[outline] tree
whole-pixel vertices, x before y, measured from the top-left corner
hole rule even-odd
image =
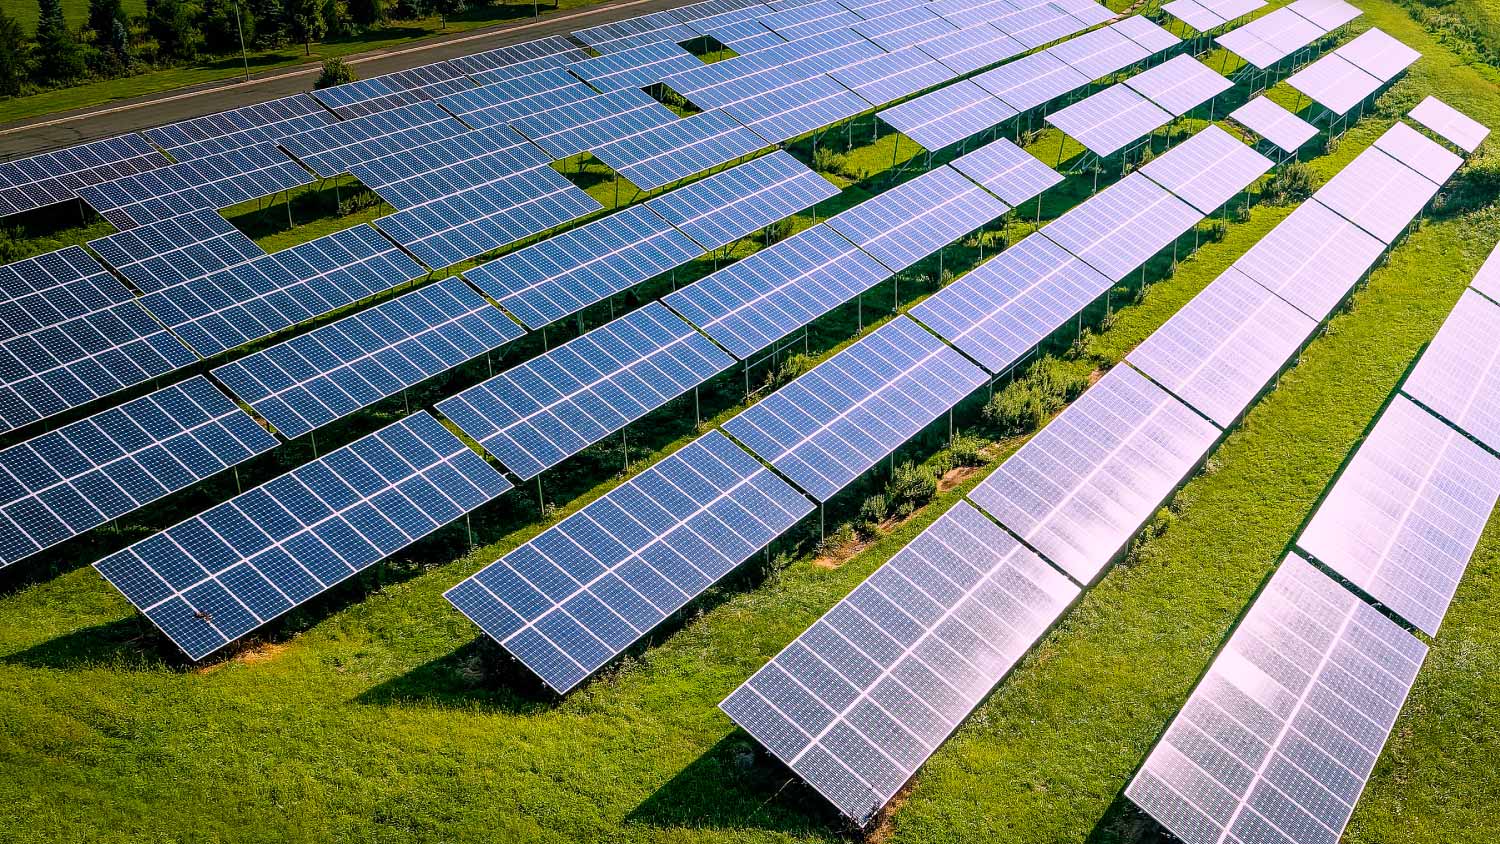
[[[86,68],[82,50],[68,27],[64,18],[60,0],[38,0],[39,14],[36,39],[37,47],[36,75],[39,81],[46,83],[66,83],[74,81],[84,75]]]
[[[241,34],[246,45],[254,43],[256,22],[252,12],[247,8],[237,8],[235,0],[203,0],[200,23],[206,50],[212,54],[219,55],[239,53],[241,45]]]
[[[321,73],[315,83],[315,89],[323,89],[355,81],[356,77],[352,68],[340,58],[335,57],[324,61]]]
[[[357,24],[363,27],[372,27],[384,22],[386,17],[386,9],[382,0],[349,0],[347,7],[351,19]]]
[[[322,0],[291,0],[287,6],[289,27],[293,37],[304,42],[306,55],[310,55],[311,41],[320,39],[326,34],[327,26],[322,14]]]
[[[196,10],[181,0],[155,0],[148,8],[147,25],[148,31],[157,42],[161,56],[181,60],[196,58],[202,46],[202,33],[198,26]]]
[[[270,49],[283,46],[288,42],[287,29],[286,10],[281,0],[243,0],[242,9],[253,17],[256,22],[254,44],[258,49]]]
[[[95,44],[106,45],[112,39],[115,21],[128,22],[121,0],[89,0],[88,13],[88,28],[95,33]]]
[[[7,15],[0,8],[0,95],[14,96],[19,94],[26,76],[29,62],[29,46],[21,25]]]

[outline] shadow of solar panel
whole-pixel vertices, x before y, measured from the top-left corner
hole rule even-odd
[[[125,229],[202,209],[218,209],[311,183],[314,177],[271,143],[262,143],[151,170],[112,181],[80,187],[77,192],[80,197],[118,229]]]
[[[727,245],[764,227],[837,194],[836,187],[784,151],[777,151],[713,175],[647,201],[645,205],[682,231],[705,249],[712,250]]]
[[[1318,133],[1316,128],[1264,96],[1259,96],[1232,112],[1228,116],[1283,150],[1293,153]]]
[[[1374,142],[1373,146],[1420,174],[1437,185],[1443,185],[1463,163],[1462,158],[1403,123],[1394,124]]]
[[[1118,31],[1107,27],[1082,34],[1053,46],[1047,50],[1053,56],[1063,61],[1090,79],[1099,79],[1141,61],[1150,56],[1150,52]]]
[[[659,102],[638,89],[631,88],[602,94],[588,99],[566,104],[513,121],[513,127],[549,153],[557,161],[632,134],[675,121],[676,115]]]
[[[864,99],[825,75],[796,81],[768,92],[725,104],[723,109],[767,141],[780,144],[821,129],[865,111],[869,107]]]
[[[928,150],[940,150],[994,127],[1017,114],[1015,110],[971,81],[962,80],[877,113],[877,117]]]
[[[1294,211],[1236,261],[1233,266],[1318,321],[1323,321],[1385,250],[1382,243],[1316,201],[1308,201]]]
[[[564,105],[579,102],[597,95],[596,91],[562,68],[551,68],[521,77],[510,77],[473,89],[444,96],[438,100],[442,107],[460,117],[466,124],[479,128],[507,125],[511,121]]]
[[[542,327],[703,255],[701,248],[645,206],[633,206],[492,260],[464,273],[464,277],[502,305],[530,329]]]
[[[1313,198],[1387,244],[1393,242],[1416,217],[1437,192],[1439,186],[1375,147],[1363,152],[1313,194]]]
[[[172,162],[138,134],[128,134],[15,160],[0,163],[0,216],[15,214],[75,199],[77,189],[83,186],[116,179],[168,165]]]
[[[566,693],[800,520],[813,509],[810,502],[718,432],[712,430],[448,591],[446,598],[558,693]]]
[[[546,166],[552,161],[548,155],[509,127],[498,126],[466,133],[351,166],[352,174],[394,208],[405,209],[446,197],[467,189],[495,182],[521,172]]]
[[[1034,233],[950,284],[912,308],[910,314],[995,374],[1002,373],[1020,361],[1029,351],[1111,287],[1110,280],[1041,235]]]
[[[984,373],[908,318],[898,317],[726,422],[722,428],[820,502],[827,500],[985,382]]]
[[[666,76],[703,65],[699,59],[674,42],[662,41],[610,52],[569,65],[568,70],[602,92],[634,88],[644,88],[657,83]]]
[[[836,232],[823,225],[817,225],[729,265],[663,298],[666,304],[743,361],[752,355],[892,276],[891,272]]]
[[[1025,47],[1005,33],[986,23],[980,22],[953,32],[927,39],[919,43],[916,47],[940,62],[955,74],[968,74],[1001,62],[1025,52]]]
[[[951,167],[997,196],[1008,205],[1015,207],[1063,181],[1062,176],[1008,139],[1000,138],[949,163]]]
[[[1077,597],[1078,588],[969,505],[961,501],[894,556],[719,705],[725,713],[858,825],[866,825]]]
[[[1314,332],[1318,323],[1231,266],[1126,357],[1130,363],[1223,428],[1228,428]]]
[[[8,565],[189,486],[276,446],[278,441],[201,376],[194,377],[0,451],[0,567]]]
[[[1048,52],[1043,51],[1026,56],[975,76],[972,81],[1018,112],[1023,112],[1042,105],[1089,83],[1090,79]]]
[[[1102,571],[1217,441],[1220,430],[1128,366],[1116,366],[1023,446],[973,491],[969,498],[1078,581],[1087,585]]]
[[[564,35],[556,35],[517,44],[505,46],[479,53],[448,59],[450,64],[482,83],[499,80],[479,78],[487,71],[498,71],[516,76],[523,76],[551,68],[560,68],[565,65],[588,57],[588,53]]]
[[[1182,54],[1126,79],[1124,83],[1173,116],[1181,116],[1233,87],[1230,81],[1191,56]]]
[[[1139,173],[1133,173],[1042,227],[1041,233],[1097,269],[1112,281],[1120,281],[1193,227],[1204,216]]]
[[[693,175],[749,155],[767,147],[769,143],[722,111],[710,110],[647,130],[594,148],[591,154],[642,190],[647,191],[666,186]]]
[[[1125,791],[1127,797],[1188,844],[1216,844],[1221,841],[1337,842],[1344,828],[1426,654],[1426,646],[1293,553],[1282,564]]]
[[[1209,125],[1167,152],[1155,158],[1140,168],[1141,173],[1185,201],[1204,214],[1211,214],[1253,183],[1273,166],[1273,162],[1215,125]]]
[[[815,0],[794,7],[761,15],[758,19],[761,24],[789,41],[808,37],[832,30],[842,29],[864,20],[834,0]]]
[[[825,224],[842,234],[894,272],[900,272],[963,236],[993,221],[1010,210],[1009,206],[947,166],[925,173],[828,219]]]
[[[423,410],[95,563],[95,568],[194,662],[509,490],[509,482]]]
[[[1428,96],[1409,112],[1408,116],[1456,146],[1470,153],[1474,152],[1489,134],[1489,128],[1433,96]]]
[[[659,303],[654,302],[437,404],[439,411],[519,477],[528,480],[728,369],[734,360]]]
[[[1299,547],[1430,636],[1435,636],[1500,494],[1500,460],[1405,397],[1397,396],[1383,413],[1318,508],[1297,542]]]
[[[1046,121],[1075,139],[1101,158],[1111,155],[1170,122],[1173,116],[1124,84],[1117,84],[1046,116]]]
[[[1335,54],[1329,54],[1292,75],[1286,80],[1289,85],[1335,115],[1344,115],[1376,92],[1384,83]]]
[[[1493,341],[1500,336],[1500,307],[1472,290],[1465,292],[1402,386],[1404,392],[1492,449],[1500,452],[1500,370],[1497,366],[1497,354],[1500,350]]]
[[[12,430],[109,395],[196,362],[197,357],[156,323],[127,289],[78,246],[71,247],[0,266],[0,370],[5,374],[0,389],[0,430]]]
[[[285,136],[331,124],[337,119],[307,94],[296,95],[144,130],[143,135],[179,162],[200,158],[266,142],[274,142]]]
[[[411,105],[302,132],[282,138],[279,144],[320,177],[329,178],[348,172],[353,165],[468,131],[467,127],[435,103],[423,101]]]
[[[873,106],[879,106],[944,83],[958,75],[916,47],[908,47],[831,71],[829,75],[852,90]]]
[[[450,277],[213,370],[213,375],[289,439],[297,437],[490,352],[521,336],[523,330],[456,277]]]

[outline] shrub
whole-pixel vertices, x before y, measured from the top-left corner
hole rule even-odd
[[[847,157],[826,146],[821,146],[813,153],[813,169],[822,173],[839,174],[847,173]]]
[[[1472,158],[1459,171],[1452,185],[1445,193],[1438,206],[1439,210],[1446,213],[1455,213],[1470,210],[1492,204],[1500,193],[1500,155],[1490,149]]]
[[[1223,220],[1215,220],[1211,224],[1207,232],[1207,238],[1209,242],[1221,242],[1228,236],[1228,226]]]
[[[981,416],[1000,436],[1013,436],[1037,430],[1049,418],[1088,386],[1088,378],[1063,362],[1051,357],[1038,361],[1022,376],[996,393],[985,406]]]
[[[816,362],[809,356],[801,353],[796,353],[785,358],[776,369],[772,370],[769,385],[772,389],[776,389],[800,376],[812,368]]]
[[[930,470],[907,461],[896,467],[888,484],[885,498],[893,513],[899,518],[904,518],[932,499],[937,494],[937,484],[936,479]]]
[[[949,447],[949,451],[955,465],[965,467],[975,467],[983,465],[985,461],[983,450],[987,442],[980,437],[970,434],[960,434],[954,438]]]
[[[818,554],[832,554],[856,542],[856,535],[853,526],[848,523],[843,523],[834,532],[824,536],[817,546]]]
[[[877,494],[865,499],[860,508],[857,519],[859,533],[866,538],[872,538],[879,535],[881,523],[885,520],[888,514],[887,502],[883,495]]]
[[[330,58],[323,63],[322,70],[315,84],[315,88],[323,89],[355,81],[356,77],[353,69],[340,58]]]
[[[1299,202],[1312,195],[1315,189],[1313,174],[1311,169],[1307,164],[1300,162],[1291,162],[1275,172],[1267,182],[1263,194],[1270,203],[1278,205],[1287,205]]]

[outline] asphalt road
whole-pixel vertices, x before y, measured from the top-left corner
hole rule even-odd
[[[9,159],[249,105],[311,89],[321,65],[315,63],[252,74],[248,81],[237,77],[20,121],[0,128],[0,159]],[[359,78],[369,78],[454,57],[475,53],[684,5],[693,0],[608,0],[598,5],[440,37],[393,48],[348,56],[345,61],[356,67]]]

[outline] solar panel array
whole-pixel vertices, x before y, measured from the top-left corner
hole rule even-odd
[[[921,50],[914,47],[907,47],[830,71],[829,75],[853,91],[873,106],[880,106],[952,80],[957,74]]]
[[[1294,153],[1317,134],[1316,128],[1288,110],[1263,95],[1253,99],[1231,112],[1228,116],[1283,150]]]
[[[540,328],[701,256],[703,251],[690,239],[645,206],[633,206],[500,257],[465,272],[464,276],[531,328]]]
[[[1017,112],[1023,112],[1038,107],[1088,84],[1091,80],[1049,52],[1041,51],[1004,64],[973,77],[972,82],[998,98]]]
[[[887,51],[895,52],[930,38],[954,31],[957,27],[925,7],[918,5],[903,8],[865,20],[851,26],[850,28]]]
[[[1161,9],[1201,32],[1207,32],[1230,23],[1241,17],[1266,5],[1265,0],[1174,0],[1163,5]]]
[[[450,277],[212,370],[216,378],[288,438],[294,438],[490,352],[521,336],[523,330],[459,279]]]
[[[561,160],[624,137],[675,121],[675,113],[639,89],[629,88],[598,95],[587,99],[565,104],[512,121],[511,125],[547,152],[556,160]]]
[[[1337,842],[1426,654],[1426,645],[1292,553],[1277,571],[1126,790],[1127,796],[1188,844],[1249,841]]]
[[[819,501],[826,501],[986,381],[984,374],[955,351],[905,317],[898,317],[726,422],[723,429]]]
[[[1338,48],[1334,53],[1382,82],[1390,82],[1420,57],[1420,53],[1380,30],[1372,28]]]
[[[1152,54],[1145,48],[1113,28],[1105,27],[1068,40],[1049,48],[1048,52],[1065,62],[1090,79],[1100,79],[1145,59]]]
[[[1390,156],[1423,176],[1434,184],[1441,185],[1456,172],[1463,162],[1462,158],[1404,123],[1396,122],[1374,142],[1374,147]]]
[[[812,76],[739,101],[725,104],[723,108],[758,135],[773,143],[786,142],[861,113],[869,107],[865,100],[827,76]]]
[[[437,404],[439,411],[519,477],[528,480],[731,367],[732,359],[659,303],[654,302]]]
[[[962,80],[877,113],[878,118],[929,150],[940,150],[994,127],[1017,114],[1016,110],[971,80]]]
[[[407,209],[470,189],[496,182],[518,173],[547,166],[550,162],[548,155],[508,127],[496,126],[462,134],[414,147],[382,157],[351,165],[350,172],[395,209]]]
[[[78,196],[118,229],[125,229],[202,209],[218,209],[311,183],[314,177],[270,143],[261,143],[158,168],[110,181],[78,188]]]
[[[825,224],[842,234],[894,272],[902,271],[964,235],[993,221],[1011,209],[1007,205],[948,166],[937,168],[883,192],[869,200],[829,218]]]
[[[916,48],[936,59],[955,74],[968,74],[996,64],[1025,52],[1025,47],[1006,33],[987,23],[983,22],[928,39],[917,44]]]
[[[1314,193],[1313,198],[1387,244],[1391,243],[1410,223],[1437,192],[1439,186],[1377,148],[1368,148]]]
[[[1428,96],[1409,112],[1408,116],[1430,129],[1449,142],[1470,153],[1474,152],[1489,134],[1489,128],[1478,122],[1433,96]]]
[[[446,592],[446,598],[558,693],[569,691],[798,521],[813,508],[810,502],[715,430],[692,442]]]
[[[191,485],[274,447],[278,441],[200,375],[52,431],[0,451],[0,567],[8,565]]]
[[[1304,203],[1236,261],[1233,266],[1316,320],[1323,321],[1382,253],[1385,245],[1315,200]]]
[[[1343,115],[1372,95],[1382,86],[1382,82],[1334,53],[1325,56],[1294,74],[1286,80],[1289,85],[1335,115]]]
[[[283,138],[279,144],[320,177],[329,178],[349,172],[353,165],[469,131],[467,127],[436,104],[424,101],[372,115],[344,121]]]
[[[398,85],[381,76],[312,91],[311,95],[343,120],[367,116],[380,112],[429,100],[429,96],[422,91]]]
[[[95,563],[95,568],[189,657],[197,661],[510,489],[508,481],[425,412],[418,412]]]
[[[1187,202],[1205,215],[1211,214],[1273,167],[1272,161],[1244,144],[1216,125],[1209,125],[1165,154],[1152,160],[1140,168],[1139,172]]]
[[[579,102],[595,96],[599,93],[563,68],[551,68],[521,77],[509,77],[472,89],[443,96],[436,101],[445,109],[461,118],[466,124],[479,128],[507,125],[512,121],[564,105]]]
[[[1230,81],[1191,56],[1182,54],[1126,79],[1123,83],[1150,100],[1173,116],[1179,117],[1233,87]]]
[[[1089,150],[1100,157],[1112,155],[1144,136],[1169,123],[1174,116],[1124,84],[1118,84],[1105,89],[1087,98],[1047,115],[1046,121],[1080,142]]]
[[[951,167],[997,196],[1008,205],[1015,207],[1037,196],[1063,181],[1062,176],[1008,139],[1001,138],[971,152],[965,154],[950,162]]]
[[[561,67],[567,64],[587,58],[589,54],[565,35],[554,35],[518,44],[505,46],[479,53],[449,59],[448,63],[479,81],[495,81],[476,79],[488,71],[492,71],[517,77]]]
[[[166,166],[171,161],[139,135],[128,134],[24,158],[0,163],[0,217],[45,207],[75,199],[79,188]]]
[[[1500,307],[1476,292],[1466,290],[1402,386],[1404,392],[1493,450],[1500,452],[1500,392],[1497,388],[1500,372],[1497,366],[1497,346],[1492,341],[1500,327]]]
[[[1080,590],[971,506],[962,503],[948,511],[721,703],[722,710],[845,814],[866,825],[1075,598]]]
[[[1118,281],[1135,270],[1197,223],[1202,216],[1189,205],[1137,172],[1133,173],[1055,219],[1041,231],[1044,235],[1088,263],[1112,281]]]
[[[761,15],[758,19],[762,24],[788,41],[809,37],[832,30],[845,28],[859,22],[863,19],[835,0],[812,0],[812,2],[804,3]]]
[[[591,154],[642,190],[654,190],[754,153],[769,146],[766,141],[722,111],[709,110],[592,148]]]
[[[1330,30],[1298,14],[1292,5],[1275,10],[1215,38],[1216,43],[1261,70],[1266,70],[1326,35]]]
[[[268,142],[333,123],[336,119],[315,100],[305,94],[295,95],[144,130],[143,135],[179,162],[195,159]]]
[[[583,60],[567,66],[569,71],[601,92],[650,87],[668,75],[702,65],[699,59],[673,42],[653,42],[605,53],[597,57]]]
[[[685,24],[682,17],[671,10],[667,10],[600,25],[572,32],[573,37],[599,53],[608,53],[648,43],[675,43],[688,42],[699,35]]]
[[[837,188],[783,150],[741,164],[647,201],[645,205],[691,238],[707,251],[717,249],[837,194]]]

